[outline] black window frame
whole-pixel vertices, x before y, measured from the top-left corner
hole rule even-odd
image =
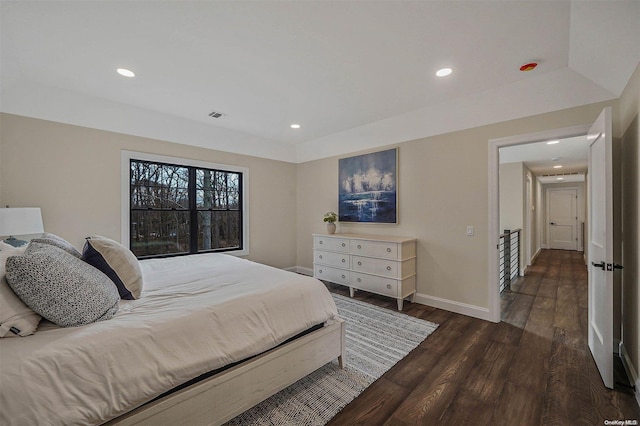
[[[133,226],[134,220],[133,215],[135,211],[156,211],[160,212],[181,211],[188,212],[189,222],[189,238],[188,251],[135,256],[139,259],[161,258],[218,252],[245,252],[245,223],[244,186],[245,172],[241,170],[232,170],[216,167],[175,163],[148,159],[141,159],[130,157],[128,166],[129,234],[129,247],[133,250]],[[187,170],[188,174],[187,190],[188,196],[188,208],[179,209],[175,208],[134,207],[132,202],[134,186],[132,180],[132,168],[134,163],[142,163],[173,167],[183,168]],[[227,205],[227,209],[198,207],[197,190],[197,170],[201,170],[230,175],[237,175],[237,208],[230,209]],[[213,212],[237,212],[238,240],[238,246],[206,249],[199,249],[199,213],[208,211]]]

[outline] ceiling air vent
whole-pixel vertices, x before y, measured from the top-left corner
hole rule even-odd
[[[226,117],[228,114],[223,113],[215,111],[213,111],[208,114],[208,115],[213,118],[217,119]]]

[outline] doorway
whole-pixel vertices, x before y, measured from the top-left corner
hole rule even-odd
[[[499,181],[500,149],[504,148],[537,143],[544,141],[551,141],[587,135],[590,124],[564,128],[496,139],[489,140],[489,251],[488,261],[489,265],[488,295],[489,303],[489,320],[496,322],[500,322],[500,296],[498,286],[493,284],[499,282],[499,262],[498,258],[499,236],[501,232],[500,223],[500,204]],[[537,220],[526,220],[529,225]],[[537,229],[538,235],[543,231]],[[527,244],[532,243],[528,240]]]

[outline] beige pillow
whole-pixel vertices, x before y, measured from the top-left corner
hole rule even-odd
[[[36,313],[23,302],[13,291],[6,280],[5,276],[6,268],[6,259],[11,256],[22,255],[27,246],[16,248],[0,241],[0,337],[28,336],[35,332],[42,317]]]
[[[105,237],[99,236],[87,237],[83,252],[82,259],[86,262],[98,269],[108,276],[114,283],[118,289],[121,298],[130,300],[139,298],[143,287],[141,270],[137,259],[133,253],[127,248],[115,241]]]

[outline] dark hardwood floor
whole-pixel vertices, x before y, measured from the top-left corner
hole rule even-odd
[[[332,419],[329,425],[403,425],[407,424],[436,425],[603,425],[605,420],[640,420],[640,410],[632,394],[607,389],[603,385],[587,345],[587,271],[580,252],[544,250],[525,276],[521,278],[502,297],[502,322],[496,324],[418,304],[406,303],[404,313],[438,323],[438,329],[406,357],[386,373]],[[356,298],[385,308],[396,309],[396,300],[356,291]],[[345,287],[329,285],[331,292],[349,294]]]

